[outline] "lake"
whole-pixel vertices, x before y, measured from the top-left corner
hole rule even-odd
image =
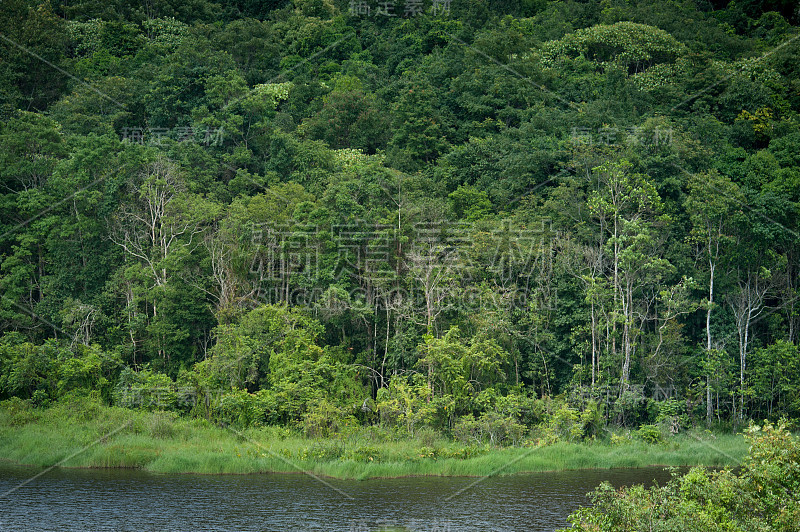
[[[108,530],[127,531],[168,530],[173,531],[224,530],[251,531],[326,530],[365,532],[396,525],[417,531],[548,531],[567,526],[565,517],[579,506],[589,503],[585,495],[606,479],[616,486],[667,481],[671,476],[661,468],[624,469],[541,473],[481,479],[472,478],[432,477],[347,481],[326,479],[322,482],[308,476],[271,474],[238,476],[160,475],[132,470],[84,470],[55,468],[0,499],[0,529],[4,531]],[[43,470],[0,464],[0,495],[7,492]]]

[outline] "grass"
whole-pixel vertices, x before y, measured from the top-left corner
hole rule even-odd
[[[360,479],[416,475],[475,476],[575,469],[631,468],[653,466],[736,466],[747,453],[747,444],[741,435],[714,435],[705,431],[679,435],[660,443],[650,444],[626,437],[582,443],[561,442],[539,447],[490,448],[485,446],[467,446],[450,440],[431,430],[423,430],[414,437],[398,438],[392,431],[379,427],[360,428],[344,437],[314,440],[280,427],[255,428],[241,432],[212,425],[204,420],[178,418],[170,413],[133,411],[119,408],[72,402],[41,410],[18,404],[0,403],[0,459],[17,463],[38,466],[134,468],[160,473],[236,474],[308,471],[318,475],[347,479]]]

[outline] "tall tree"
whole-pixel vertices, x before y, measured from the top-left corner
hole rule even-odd
[[[702,257],[707,267],[708,279],[708,295],[705,303],[706,311],[705,327],[706,341],[706,423],[710,425],[713,414],[712,408],[713,350],[718,349],[713,340],[712,325],[712,312],[715,307],[715,285],[719,263],[733,241],[736,221],[734,215],[738,206],[741,202],[741,194],[736,184],[716,170],[692,175],[689,184],[689,195],[686,200],[686,207],[692,223],[691,238],[698,248],[698,258]]]
[[[111,239],[124,250],[126,257],[135,268],[134,275],[144,282],[142,295],[150,317],[150,326],[154,331],[153,343],[158,354],[162,359],[169,359],[170,355],[167,346],[169,331],[181,326],[169,317],[158,314],[162,304],[168,307],[170,294],[178,295],[172,291],[171,282],[186,264],[192,252],[201,246],[206,225],[217,216],[218,207],[214,203],[188,192],[179,168],[164,156],[158,156],[148,163],[130,184],[132,188],[129,199],[121,205],[114,218]],[[133,307],[130,312],[137,313]]]
[[[609,254],[611,282],[614,292],[614,308],[611,325],[612,351],[616,353],[617,327],[621,328],[619,339],[621,344],[620,394],[629,388],[631,364],[644,326],[652,317],[653,307],[658,290],[673,267],[663,255],[663,232],[658,230],[667,220],[660,215],[661,201],[648,176],[630,171],[633,164],[623,159],[594,168],[598,181],[598,190],[593,193],[589,200],[590,209],[606,228],[606,247]]]

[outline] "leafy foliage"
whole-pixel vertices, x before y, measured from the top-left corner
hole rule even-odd
[[[660,530],[699,529],[780,531],[796,530],[800,509],[794,495],[800,484],[800,472],[797,467],[800,450],[797,437],[788,432],[783,424],[776,426],[766,424],[750,428],[751,450],[739,473],[728,470],[710,472],[702,468],[694,468],[683,476],[677,475],[664,486],[623,488],[617,492],[606,482],[592,494],[594,507],[580,509],[569,518],[577,530],[622,531],[647,529]]]
[[[0,395],[41,407],[86,396],[133,408],[174,413],[241,427],[280,424],[317,436],[341,436],[357,425],[374,425],[395,435],[437,432],[481,444],[512,445],[598,438],[609,423],[654,442],[702,423],[741,427],[750,419],[800,418],[798,343],[800,336],[800,82],[797,75],[797,13],[785,2],[713,3],[713,9],[687,1],[464,1],[444,14],[427,6],[422,13],[364,17],[339,0],[84,2],[6,0],[0,21]],[[375,454],[367,447],[352,457],[362,462]]]

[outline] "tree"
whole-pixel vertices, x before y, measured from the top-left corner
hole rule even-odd
[[[461,186],[453,192],[449,194],[450,206],[457,219],[463,220],[469,222],[474,222],[486,217],[490,213],[492,205],[487,193],[472,186]]]
[[[420,241],[405,256],[405,263],[414,282],[421,291],[424,307],[424,323],[427,334],[435,334],[438,317],[445,309],[445,301],[456,295],[457,270],[464,266],[456,255],[455,250],[441,243]]]
[[[423,84],[410,84],[402,93],[395,107],[393,115],[393,136],[389,145],[389,156],[391,161],[401,169],[407,171],[414,171],[422,164],[430,163],[447,150],[448,145],[444,138],[444,124],[433,104],[435,100],[435,94],[432,88]]]
[[[747,368],[747,357],[752,340],[752,324],[762,313],[765,309],[764,303],[767,294],[772,288],[769,271],[765,270],[757,271],[746,267],[738,272],[735,290],[728,297],[728,303],[734,316],[738,342],[739,374],[739,400],[738,417],[734,406],[734,418],[741,421],[743,417],[745,386],[745,376]]]
[[[209,359],[198,364],[196,371],[207,378],[210,384],[234,391],[244,389],[253,394],[265,389],[267,402],[274,411],[269,414],[273,421],[286,422],[298,421],[318,403],[324,399],[353,411],[364,402],[365,395],[354,368],[335,349],[323,348],[316,343],[323,329],[320,323],[302,312],[279,305],[262,305],[245,314],[237,323],[219,326],[215,331],[218,341]]]
[[[608,25],[598,25],[583,29],[568,35],[558,41],[549,42],[544,47],[543,61],[549,65],[562,56],[573,57],[583,54],[587,58],[603,64],[616,61],[624,65],[631,74],[642,71],[656,64],[674,61],[686,48],[666,31],[650,26],[626,21]]]
[[[130,184],[132,189],[129,200],[121,205],[113,220],[111,238],[124,252],[134,268],[130,274],[142,280],[144,292],[140,294],[151,317],[150,324],[154,334],[154,346],[159,356],[164,359],[170,359],[167,340],[180,325],[159,314],[160,306],[167,303],[169,297],[179,295],[173,291],[172,281],[189,260],[192,252],[200,247],[207,224],[217,216],[218,209],[215,204],[186,191],[185,183],[177,166],[162,155],[147,164]],[[185,335],[179,334],[175,339],[186,339]],[[130,308],[128,312],[137,313],[136,308]]]
[[[208,255],[208,270],[200,269],[192,283],[206,292],[213,299],[218,321],[222,323],[238,316],[243,310],[271,298],[274,303],[287,301],[291,289],[295,287],[300,274],[312,275],[308,272],[301,272],[299,268],[307,263],[301,257],[314,255],[314,250],[308,248],[309,241],[299,238],[300,242],[292,241],[292,235],[300,236],[305,225],[296,217],[302,206],[312,207],[314,198],[297,183],[284,183],[267,188],[263,192],[250,197],[236,198],[204,236],[202,244]],[[300,250],[296,247],[298,243],[305,243]],[[210,271],[211,283],[206,282]]]
[[[452,326],[440,339],[426,334],[424,346],[419,346],[422,354],[416,365],[426,371],[430,388],[435,396],[452,396],[462,404],[464,399],[474,397],[483,390],[501,384],[505,379],[504,369],[510,358],[508,353],[498,345],[495,340],[479,334],[464,342],[458,327]]]
[[[706,423],[710,425],[712,416],[711,361],[713,357],[712,350],[720,348],[712,341],[712,312],[715,306],[715,282],[718,265],[733,241],[736,221],[734,217],[737,207],[741,202],[741,195],[737,187],[730,179],[716,171],[712,171],[691,176],[689,184],[689,195],[686,201],[686,208],[692,222],[691,238],[698,247],[698,257],[703,256],[708,268],[708,296],[705,303],[706,309],[706,349],[709,372],[706,376]]]
[[[367,154],[374,154],[377,150],[385,148],[391,130],[387,114],[384,112],[385,104],[374,95],[358,90],[334,91],[326,96],[322,109],[315,115],[304,122],[301,129],[313,138],[325,141],[332,149],[355,148],[364,150]]]
[[[774,344],[754,350],[751,357],[752,372],[748,381],[751,383],[754,401],[757,409],[753,416],[762,416],[768,419],[778,416],[790,416],[794,419],[800,412],[800,356],[800,348],[784,340],[779,340]]]
[[[643,326],[652,317],[652,308],[659,287],[674,267],[662,255],[662,237],[655,231],[667,220],[659,215],[661,201],[653,185],[646,175],[630,172],[632,164],[624,159],[617,162],[611,162],[592,169],[597,174],[599,190],[590,195],[589,208],[600,222],[601,230],[607,233],[605,246],[610,257],[610,273],[614,296],[611,329],[611,350],[616,355],[617,328],[622,327],[620,340],[622,352],[620,383],[620,393],[626,391],[629,385],[631,364]]]
[[[66,78],[60,68],[64,57],[67,39],[64,21],[53,12],[49,3],[40,3],[29,0],[9,0],[0,14],[0,51],[3,59],[0,64],[0,117],[7,119],[15,109],[24,109],[30,111],[42,111],[59,96],[65,85]]]

